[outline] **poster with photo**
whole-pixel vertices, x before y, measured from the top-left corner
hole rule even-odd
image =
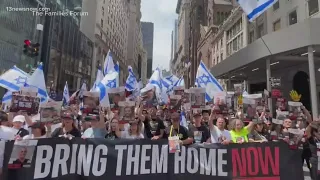
[[[120,113],[120,119],[122,119],[122,121],[126,121],[127,122],[131,121],[135,119],[135,101],[120,101],[118,105],[119,105]]]
[[[188,90],[190,90],[191,102],[190,100],[191,105],[191,109],[192,108],[204,109],[206,105],[205,102],[205,95],[206,89],[204,88],[192,88]]]
[[[243,84],[234,84],[234,91],[235,95],[241,95],[243,92]]]
[[[298,116],[299,117],[303,116],[303,113],[301,109],[302,103],[300,102],[288,101],[288,103],[289,117],[290,117],[295,120]]]
[[[277,110],[286,111],[287,110],[286,99],[284,98],[277,98],[276,101],[276,108]]]
[[[35,149],[36,146],[38,141],[36,140],[18,140],[20,141],[15,141],[13,149],[11,153],[11,154],[8,165],[8,169],[14,169],[27,168],[31,167],[32,160]]]
[[[114,111],[119,110],[119,102],[121,101],[125,101],[126,97],[125,87],[122,86],[122,87],[108,89],[108,93],[110,105],[111,110]]]
[[[157,97],[156,96],[155,91],[155,87],[153,86],[148,86],[146,87],[142,90],[141,91],[142,105],[143,103],[144,108],[150,108],[158,105]]]
[[[213,101],[213,106],[215,107],[214,110],[216,114],[228,114],[228,108],[226,102],[227,93],[225,92],[217,92],[212,96],[214,96]]]
[[[179,95],[183,96],[184,94],[185,88],[181,86],[176,86],[178,87],[173,87],[173,94],[175,95]]]
[[[83,108],[82,112],[85,114],[99,114],[100,103],[99,98],[99,94],[98,92],[94,92],[84,91],[83,94]]]
[[[180,110],[182,97],[181,95],[171,95],[169,96],[170,100],[169,109],[172,111],[176,111]]]
[[[256,108],[257,104],[255,99],[245,98],[243,98],[243,110],[245,117],[249,119],[253,119],[256,115]]]
[[[44,103],[41,105],[40,110],[40,120],[43,122],[53,122],[60,119],[60,115],[62,107],[63,102],[61,101],[49,101],[51,102]]]
[[[37,96],[37,90],[36,90],[32,88],[22,88],[20,91],[16,92],[12,92],[12,98],[11,102],[10,111],[11,112],[25,111],[26,112],[30,115],[34,114],[38,114],[40,102],[40,98],[38,97]]]

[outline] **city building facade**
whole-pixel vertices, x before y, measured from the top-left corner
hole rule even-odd
[[[147,78],[150,78],[152,74],[153,54],[153,49],[154,31],[154,24],[150,22],[141,22],[141,28],[143,40],[143,45],[147,53],[147,74]]]
[[[127,65],[131,65],[134,71],[139,77],[140,78],[141,77],[141,73],[140,71],[142,62],[142,58],[141,57],[143,52],[141,49],[142,44],[141,38],[142,40],[141,27],[141,0],[129,0],[125,1],[122,1],[128,3],[129,10],[129,14],[128,21],[129,19],[128,26],[128,32],[127,37],[128,35],[127,50]]]
[[[217,62],[211,69],[212,74],[217,78],[223,79],[227,84],[225,89],[232,90],[233,83],[242,82],[246,82],[248,93],[261,93],[265,89],[271,91],[271,87],[270,78],[282,79],[280,88],[283,93],[283,97],[289,100],[289,92],[293,89],[302,95],[301,101],[307,109],[311,110],[314,118],[318,116],[318,110],[319,99],[318,99],[320,79],[315,77],[319,76],[318,70],[320,66],[319,61],[320,57],[318,45],[320,41],[317,35],[317,30],[319,27],[319,4],[318,0],[303,1],[295,0],[288,1],[278,1],[263,14],[258,17],[253,23],[248,22],[247,18],[239,7],[236,7],[233,12],[219,29],[221,33],[226,34],[226,44],[224,48],[227,49],[225,58]],[[241,17],[236,14],[242,13]]]
[[[177,46],[174,50],[172,60],[170,63],[170,67],[172,68],[172,73],[177,76],[179,77],[184,76],[186,80],[188,79],[188,75],[189,75],[185,68],[184,64],[188,61],[189,61],[189,55],[190,33],[190,14],[191,0],[178,0],[176,10],[177,15],[178,13],[178,21],[176,38],[177,40]],[[185,80],[186,84],[188,84],[188,81],[186,81]]]
[[[218,31],[225,19],[227,19],[230,14],[233,7],[233,2],[226,0],[207,0],[207,14],[206,16],[207,26],[201,26],[200,32],[201,36],[200,42],[198,46],[198,57],[206,64],[207,68],[210,68],[218,62],[225,58],[227,48],[226,50],[225,46],[227,37],[225,33]]]
[[[98,66],[102,66],[109,51],[110,51],[114,62],[115,63],[119,62],[120,70],[119,80],[120,84],[124,83],[128,73],[127,66],[131,64],[127,62],[128,56],[128,45],[129,39],[128,39],[130,15],[130,6],[128,1],[102,0],[83,0],[82,8],[83,12],[87,12],[91,15],[82,17],[81,22],[81,31],[89,37],[94,43],[93,58],[92,65],[91,82],[94,83]]]
[[[179,29],[178,24],[178,20],[176,20],[178,19],[174,20],[174,29],[171,34],[171,48],[170,65],[170,71],[174,74],[175,74],[175,70],[172,62],[174,58],[176,51],[177,53],[178,43],[178,27]]]
[[[44,63],[44,72],[46,76],[46,83],[49,88],[49,92],[61,97],[65,83],[68,82],[70,93],[78,90],[83,82],[90,84],[91,66],[94,44],[87,36],[80,31],[80,24],[81,16],[45,16],[44,31],[43,29],[44,36],[42,46],[41,59]],[[46,6],[50,8],[52,12],[60,11],[65,12],[75,11],[81,9],[82,4],[82,0],[70,1],[53,1],[47,1]]]

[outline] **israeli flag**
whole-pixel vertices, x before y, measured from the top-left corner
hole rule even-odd
[[[179,81],[175,81],[177,82],[173,85],[176,87],[185,87],[184,77],[182,75],[182,77],[177,80]]]
[[[180,79],[174,75],[169,75],[171,76],[168,76],[164,78],[166,82],[167,82],[171,85],[172,85],[177,81]]]
[[[15,66],[13,67],[0,76],[0,86],[10,91],[19,91],[21,86],[22,87],[23,87],[30,77],[27,73],[20,69]]]
[[[167,103],[168,99],[168,98],[165,91],[166,89],[163,84],[162,73],[162,72],[158,67],[153,73],[149,80],[149,81],[145,88],[147,88],[151,86],[155,87],[156,91],[155,92],[157,99],[160,104],[163,103]],[[144,91],[143,89],[140,91]]]
[[[118,77],[118,73],[117,72],[114,72],[106,74],[102,81],[98,84],[97,89],[99,93],[100,101],[100,105],[103,107],[110,107],[109,99],[108,94],[108,89],[112,88],[116,88],[116,78]]]
[[[7,91],[4,95],[2,99],[2,103],[5,104],[10,104],[12,99],[12,91]]]
[[[96,91],[97,85],[101,82],[104,77],[103,74],[102,69],[99,65],[98,69],[95,82],[94,82],[93,86],[90,91],[92,91],[90,92]]]
[[[114,67],[115,71],[119,73],[120,73],[120,68],[118,60],[116,64]]]
[[[184,111],[183,110],[180,114],[180,125],[183,126],[188,129],[188,124],[186,119],[186,115]]]
[[[114,72],[116,71],[112,55],[111,51],[109,49],[107,56],[106,56],[104,64],[103,73],[105,75],[109,73]]]
[[[206,102],[208,102],[212,100],[215,93],[223,91],[223,89],[219,82],[216,79],[208,70],[203,62],[201,61],[198,68],[195,85],[198,87],[205,88],[206,90]]]
[[[247,15],[249,21],[251,22],[256,18],[263,13],[270,7],[279,0],[237,0],[237,1],[243,10]]]
[[[63,96],[63,104],[66,105],[69,103],[70,99],[68,85],[66,80],[66,82],[64,87]]]
[[[134,73],[131,66],[128,66],[128,71],[129,73],[128,78],[127,78],[125,87],[127,91],[134,91],[136,89],[138,82]]]
[[[25,85],[26,87],[31,86],[29,87],[34,87],[38,89],[38,97],[40,98],[41,102],[42,103],[43,103],[47,102],[49,98],[46,88],[45,80],[43,71],[43,67],[42,63],[40,63],[37,68],[33,73]]]
[[[170,95],[173,93],[174,87],[185,87],[184,79],[183,76],[177,80],[174,84],[167,89],[167,94]]]

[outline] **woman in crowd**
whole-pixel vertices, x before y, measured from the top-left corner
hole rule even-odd
[[[125,139],[143,139],[144,137],[142,133],[141,132],[141,124],[139,124],[139,120],[138,119],[136,120],[130,121],[129,125],[131,126],[127,129],[123,131],[119,131],[119,129],[116,133],[117,136],[122,138]]]
[[[248,138],[249,133],[250,133],[254,126],[254,122],[252,121],[246,126],[244,126],[243,121],[239,119],[235,119],[231,121],[229,125],[230,129],[231,138],[233,143],[244,143],[249,141]]]
[[[28,132],[27,130],[23,128],[23,126],[25,122],[25,117],[22,115],[18,115],[14,117],[12,121],[13,127],[12,127],[15,132],[17,132],[16,134],[16,138],[22,138],[27,135],[29,134],[29,130]]]
[[[114,118],[113,118],[110,123],[109,127],[109,131],[105,138],[108,139],[113,139],[111,140],[119,138],[117,135],[117,130],[118,130],[117,128],[119,127],[119,123],[118,119]]]
[[[39,122],[35,122],[30,125],[29,128],[31,128],[31,134],[24,136],[23,139],[38,139],[51,137],[50,136],[51,133],[47,133],[45,124],[41,122],[37,121]]]
[[[81,132],[77,129],[74,120],[75,122],[74,116],[70,113],[63,113],[61,117],[62,122],[62,126],[57,128],[52,132],[51,137],[55,138],[60,137],[81,137]]]
[[[260,117],[254,126],[253,130],[252,131],[249,135],[248,138],[249,138],[249,142],[267,142],[270,138],[268,131],[266,128],[264,123],[262,119],[261,120]]]

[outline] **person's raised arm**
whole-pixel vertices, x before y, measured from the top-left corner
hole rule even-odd
[[[214,130],[215,129],[214,126],[213,121],[216,116],[215,111],[214,112],[215,107],[213,105],[213,109],[212,107],[211,112],[208,123],[209,127],[209,130]]]
[[[255,124],[256,123],[252,121],[250,122],[249,123],[246,127],[249,132],[251,132]]]
[[[104,111],[101,110],[99,116],[99,121],[97,126],[102,129],[106,129],[105,122],[105,115]]]
[[[301,106],[301,111],[302,109],[303,113],[306,117],[306,121],[309,123],[311,123],[313,121],[312,118],[312,117],[310,113],[305,107],[306,106]]]

